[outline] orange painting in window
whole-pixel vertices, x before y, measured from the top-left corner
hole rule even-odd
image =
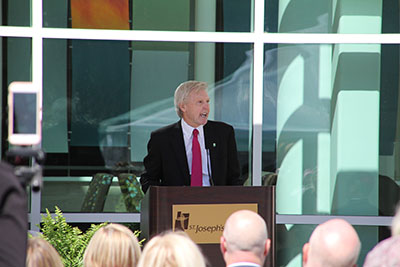
[[[129,5],[128,0],[71,0],[71,8],[72,24],[72,28],[104,29],[129,29]]]

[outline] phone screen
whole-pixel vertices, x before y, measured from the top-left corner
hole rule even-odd
[[[19,93],[14,93],[13,118],[14,122],[13,133],[18,134],[34,134],[38,131],[36,130],[37,124],[36,120],[37,116],[36,112],[37,112],[36,106],[37,102],[37,95],[34,93],[29,93],[25,92],[21,93],[17,92]]]
[[[41,107],[39,91],[34,87],[32,82],[14,81],[9,86],[8,102],[9,110],[9,115],[8,140],[10,144],[17,145],[35,145],[40,143],[41,139]]]

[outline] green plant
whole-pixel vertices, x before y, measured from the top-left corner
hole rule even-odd
[[[73,227],[67,223],[65,218],[59,208],[55,206],[55,215],[53,219],[47,208],[46,211],[47,215],[42,217],[41,236],[53,245],[60,255],[65,267],[69,266],[73,267],[82,265],[83,255],[86,248],[93,234],[100,228],[108,224],[107,222],[95,225],[93,223],[86,232],[82,232],[78,227]]]

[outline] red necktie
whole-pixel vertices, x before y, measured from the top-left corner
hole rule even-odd
[[[193,130],[192,145],[192,165],[191,182],[191,186],[202,186],[202,167],[201,152],[199,143],[197,138],[199,131],[196,129]]]

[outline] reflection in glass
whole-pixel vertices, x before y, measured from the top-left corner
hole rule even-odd
[[[265,52],[263,150],[263,164],[264,184],[268,184],[267,180],[277,175],[277,212],[281,214],[321,214],[387,216],[392,216],[400,197],[397,162],[398,156],[398,131],[399,49],[398,45],[384,45],[338,44],[336,45],[280,45],[276,47],[266,47]],[[272,170],[269,164],[274,157],[270,153],[274,151],[274,146],[264,145],[270,140],[272,145],[276,132],[276,169]]]
[[[7,26],[23,26],[27,27],[31,26],[31,0],[6,0],[1,2],[1,9],[3,13],[2,16],[2,25]]]
[[[3,115],[7,115],[7,101],[8,87],[11,82],[18,81],[32,81],[31,73],[32,73],[31,63],[32,53],[32,43],[31,38],[15,38],[11,37],[7,38],[3,37],[0,40],[0,44],[3,48],[3,57],[2,66],[4,71],[2,75],[3,83],[2,100],[3,98]],[[1,146],[2,148],[2,155],[5,155],[5,151],[8,149],[9,145],[7,137],[8,121],[6,120],[2,120],[3,137]],[[4,60],[5,57],[8,60]]]
[[[71,18],[72,28],[104,29],[129,29],[129,0],[111,1],[104,0],[90,1],[70,0]]]
[[[381,69],[390,64],[388,60],[381,61],[381,45],[280,45],[265,50],[266,64],[264,96],[264,128],[276,129],[276,143],[277,203],[277,212],[281,214],[296,214],[391,215],[398,195],[398,185],[393,181],[379,175],[386,167],[386,173],[390,172],[389,166],[379,168],[379,128]],[[268,154],[263,154],[263,173],[269,172],[267,162]],[[381,192],[387,191],[388,182],[392,184],[392,196]],[[267,116],[276,114],[276,124]],[[267,111],[270,106],[276,106],[276,111],[272,110]],[[264,131],[263,136],[269,137]]]
[[[398,21],[399,15],[399,3],[395,1],[374,1],[368,4],[357,3],[353,1],[341,0],[336,1],[324,0],[313,2],[305,0],[291,0],[287,1],[279,0],[265,0],[265,31],[269,32],[290,33],[368,33],[399,32],[399,25]]]
[[[130,196],[136,192],[135,187],[121,183],[123,175],[133,174],[132,186],[143,171],[143,159],[147,152],[146,145],[152,131],[178,120],[173,104],[173,95],[176,88],[181,82],[192,79],[207,81],[209,85],[209,94],[211,98],[211,110],[210,119],[227,122],[235,128],[236,137],[243,177],[248,178],[249,167],[250,119],[252,48],[249,44],[180,43],[73,40],[60,40],[46,39],[44,43],[43,146],[47,153],[45,176],[51,178],[48,187],[52,187],[51,193],[46,188],[43,192],[43,207],[52,207],[58,202],[65,204],[62,200],[56,200],[56,196],[74,194],[74,206],[65,207],[69,211],[94,210],[98,213],[110,208],[108,200],[113,194]],[[134,195],[130,204],[124,198],[114,205],[115,211],[126,211],[134,209],[136,198]],[[104,197],[99,203],[89,197],[96,193]]]
[[[131,108],[129,112],[104,121],[100,125],[100,144],[107,168],[123,162],[141,162],[147,153],[146,145],[151,132],[163,126],[173,123],[178,120],[173,104],[173,93],[179,83],[194,77],[203,77],[209,84],[209,94],[211,98],[211,112],[210,119],[221,120],[234,126],[238,145],[238,149],[243,155],[242,170],[248,169],[249,117],[249,100],[250,86],[251,52],[245,50],[250,47],[246,45],[239,46],[235,51],[244,51],[239,58],[232,51],[224,53],[229,64],[217,65],[215,72],[220,74],[221,80],[214,82],[214,64],[211,71],[195,62],[191,64],[190,49],[197,49],[197,47],[187,47],[188,51],[163,51],[160,44],[157,50],[142,50],[138,49],[133,51],[132,83],[133,89],[131,99]],[[112,151],[114,146],[125,146],[129,140],[130,147],[130,160],[115,157],[116,153]],[[213,63],[215,58],[210,58]],[[237,66],[236,71],[232,66]],[[174,68],[170,68],[172,62]],[[126,136],[130,137],[127,142]],[[203,64],[209,65],[207,61]],[[230,45],[225,44],[226,48]],[[192,68],[193,64],[197,67]]]
[[[146,0],[148,1],[131,0],[109,1],[84,1],[74,0],[63,2],[56,2],[49,0],[43,0],[43,23],[44,27],[52,27],[65,28],[70,27],[77,28],[100,29],[123,29],[146,30],[181,31],[209,31],[213,32],[217,31],[232,32],[249,32],[251,24],[251,13],[252,1],[213,0],[193,1],[180,0],[170,1]],[[68,10],[71,10],[69,18]]]

